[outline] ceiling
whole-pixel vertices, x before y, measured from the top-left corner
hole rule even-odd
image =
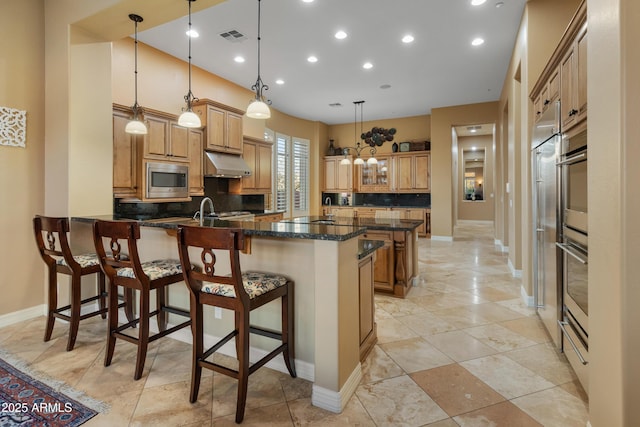
[[[310,2],[299,0],[263,0],[261,26],[261,78],[270,88],[265,93],[277,110],[293,116],[329,124],[350,123],[354,117],[354,101],[364,100],[363,113],[364,121],[430,114],[432,108],[492,101],[499,99],[526,0],[488,0],[480,6],[471,6],[471,0],[317,0]],[[192,26],[201,36],[192,40],[192,63],[248,89],[255,83],[257,76],[257,38],[258,0],[228,0],[218,5],[192,14]],[[185,0],[185,17],[148,29],[140,23],[138,37],[140,41],[187,61],[188,43],[185,33],[188,27],[187,4]],[[229,42],[219,34],[235,29],[246,37],[242,41]],[[476,47],[470,43],[476,37],[484,38],[485,43]],[[348,36],[340,41],[333,36],[340,29]],[[400,40],[407,33],[415,38],[407,45]],[[306,58],[312,54],[318,58],[317,63],[309,63]],[[243,64],[233,61],[239,54],[246,59]],[[363,64],[368,61],[374,66],[364,70]],[[276,79],[285,80],[281,86],[275,83]],[[193,86],[193,93],[198,96],[198,86]]]

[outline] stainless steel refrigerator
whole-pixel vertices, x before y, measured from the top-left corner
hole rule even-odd
[[[562,316],[562,288],[560,254],[556,246],[559,238],[560,224],[560,212],[558,163],[561,143],[560,128],[560,107],[557,101],[548,106],[534,125],[532,136],[532,153],[533,235],[534,248],[533,255],[533,291],[537,312],[557,347],[561,348],[561,334],[558,323]]]

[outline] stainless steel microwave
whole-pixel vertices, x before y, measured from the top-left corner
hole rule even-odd
[[[189,170],[188,165],[184,165],[167,163],[146,162],[146,199],[165,198],[187,198],[189,195]]]

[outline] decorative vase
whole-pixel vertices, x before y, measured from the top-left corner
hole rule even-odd
[[[330,139],[330,145],[328,149],[328,155],[331,156],[335,155],[336,153],[336,151],[334,145],[333,146],[334,140],[332,139]]]
[[[394,152],[394,153],[398,151],[398,145],[395,141],[392,145],[392,152]]]

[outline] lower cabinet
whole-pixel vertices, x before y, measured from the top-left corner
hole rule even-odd
[[[360,332],[359,336],[360,342],[360,361],[364,362],[377,341],[377,335],[375,319],[374,290],[373,280],[374,272],[374,261],[376,256],[375,252],[359,261],[359,312]]]
[[[374,265],[374,274],[373,272],[375,290],[393,293],[395,282],[395,259],[393,235],[393,231],[376,231],[365,232],[364,238],[372,240],[379,240],[384,242],[384,245],[376,251],[376,259]]]

